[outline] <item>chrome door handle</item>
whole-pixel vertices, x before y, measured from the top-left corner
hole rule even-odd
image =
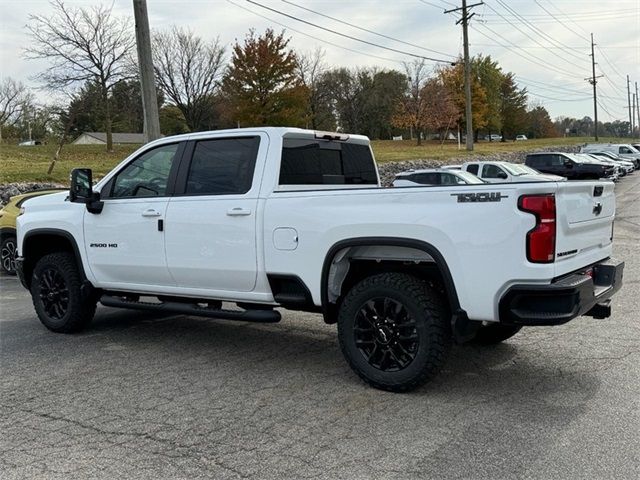
[[[239,207],[235,207],[235,208],[230,209],[227,211],[227,215],[230,216],[246,216],[251,214],[251,210]]]
[[[144,217],[155,217],[162,216],[160,215],[162,214],[154,209],[150,208],[144,211],[143,211],[141,215]]]

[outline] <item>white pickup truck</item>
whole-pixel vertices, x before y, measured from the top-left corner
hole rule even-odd
[[[255,128],[189,134],[152,141],[127,158],[94,186],[89,169],[73,170],[70,191],[28,200],[18,218],[18,271],[22,284],[31,291],[38,318],[53,332],[76,332],[91,322],[98,301],[107,306],[259,322],[277,322],[282,314],[276,307],[323,313],[325,323],[338,323],[338,338],[343,352],[354,371],[373,386],[394,391],[408,391],[433,377],[441,369],[453,341],[501,342],[524,326],[561,324],[583,314],[604,319],[610,314],[610,297],[622,286],[623,263],[611,260],[615,202],[612,183],[596,181],[466,185],[426,187],[382,188],[367,137],[285,128]]]

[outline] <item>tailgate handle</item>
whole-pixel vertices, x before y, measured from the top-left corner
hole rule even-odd
[[[595,186],[594,188],[593,195],[594,197],[598,197],[602,195],[604,187],[602,186]]]

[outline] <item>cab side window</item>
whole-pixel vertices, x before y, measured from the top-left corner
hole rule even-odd
[[[550,155],[550,166],[553,166],[560,167],[564,166],[565,158],[560,156],[561,155]]]
[[[477,164],[470,164],[472,165],[468,165],[466,170],[470,173],[477,175],[479,170],[479,165]]]
[[[187,195],[209,195],[242,194],[246,193],[251,189],[260,137],[242,137],[226,138],[198,141],[195,146],[191,163],[189,168],[185,193]]]
[[[500,178],[500,173],[503,173],[502,169],[494,165],[484,165],[482,177],[485,178]]]
[[[164,145],[148,151],[144,153],[130,163],[115,176],[113,184],[109,198],[148,197],[165,196],[170,173],[179,145],[177,144]]]

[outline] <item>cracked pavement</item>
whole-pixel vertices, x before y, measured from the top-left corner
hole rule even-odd
[[[99,307],[93,326],[79,335],[61,335],[48,332],[36,318],[28,294],[13,277],[0,277],[0,476],[4,479],[128,478],[133,479],[342,478],[409,479],[418,478],[459,479],[640,478],[640,261],[640,175],[639,171],[617,184],[618,212],[615,227],[615,256],[626,261],[624,287],[613,300],[613,316],[605,321],[581,317],[564,326],[529,328],[497,347],[456,346],[445,369],[435,381],[411,394],[394,394],[368,388],[349,369],[338,348],[335,326],[326,326],[318,315],[285,311],[282,323],[269,326],[181,316],[165,316]]]

